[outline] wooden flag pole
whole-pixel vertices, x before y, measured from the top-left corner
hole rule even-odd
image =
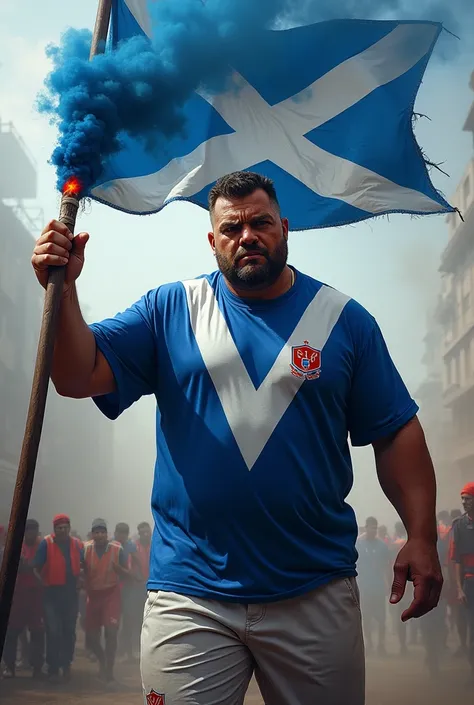
[[[8,530],[0,574],[0,662],[3,651],[21,554],[24,533],[30,502],[45,411],[60,306],[66,270],[64,266],[50,269],[43,310],[41,326],[29,406],[11,510]],[[112,0],[99,0],[98,9],[91,47],[90,58],[104,51],[110,22]],[[65,193],[61,200],[59,219],[73,232],[80,201],[71,193]]]

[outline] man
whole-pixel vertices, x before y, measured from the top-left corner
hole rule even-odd
[[[126,660],[130,663],[136,662],[135,652],[139,652],[139,635],[141,620],[136,608],[137,582],[140,578],[140,567],[137,555],[137,546],[130,538],[130,529],[128,524],[121,522],[116,525],[114,536],[115,541],[122,546],[124,558],[129,572],[129,577],[120,582],[121,594],[121,614],[120,653],[124,655]],[[144,603],[143,599],[142,612]]]
[[[143,599],[145,596],[145,589],[149,574],[150,555],[151,545],[151,528],[148,522],[144,521],[137,526],[138,536],[138,540],[136,541],[137,557],[140,573],[140,581],[143,587]]]
[[[380,483],[407,526],[409,539],[397,558],[391,601],[398,604],[410,575],[415,585],[415,597],[402,619],[420,616],[437,605],[442,579],[436,549],[435,478],[414,404],[393,365],[375,320],[353,300],[287,265],[289,221],[282,217],[272,181],[258,174],[239,172],[220,179],[208,194],[212,228],[207,237],[220,270],[198,279],[161,286],[116,318],[88,327],[80,311],[75,282],[82,269],[88,234],[71,235],[65,226],[52,220],[38,240],[31,260],[39,281],[46,287],[49,266],[67,264],[52,377],[59,394],[72,397],[91,397],[108,417],[115,418],[143,395],[157,395],[157,458],[152,506],[155,521],[142,640],[142,680],[150,701],[159,693],[170,703],[189,701],[196,705],[241,703],[254,669],[266,703],[343,705],[351,693],[351,705],[364,702],[364,656],[355,572],[357,527],[353,511],[345,501],[353,481],[347,433],[355,445],[373,444]]]
[[[377,651],[380,656],[386,656],[386,600],[389,587],[388,579],[389,559],[389,550],[386,544],[377,537],[378,522],[375,517],[367,517],[364,535],[358,541],[356,545],[358,556],[357,568],[359,580],[366,652],[371,653],[374,649],[372,634],[374,621],[377,627],[378,633]]]
[[[380,525],[378,528],[377,537],[382,541],[390,548],[391,546],[391,539],[389,535],[388,530],[386,525]]]
[[[456,508],[450,511],[451,528],[449,536],[449,550],[447,558],[447,571],[448,575],[447,598],[450,614],[450,628],[456,631],[459,639],[459,645],[455,653],[455,657],[464,657],[468,652],[468,643],[469,639],[466,609],[465,605],[459,602],[457,598],[457,588],[455,572],[455,563],[452,557],[453,552],[452,547],[452,536],[453,532],[452,528],[454,521],[462,516],[463,512],[460,509]]]
[[[83,559],[87,600],[86,606],[85,627],[88,647],[98,660],[101,678],[109,684],[114,683],[114,668],[117,645],[117,638],[121,614],[120,577],[128,577],[127,562],[121,544],[115,541],[109,541],[106,523],[103,519],[98,518],[92,522],[92,541],[88,541],[84,546],[84,555]],[[101,645],[102,628],[104,629],[105,649]]]
[[[457,596],[459,603],[465,606],[469,632],[469,660],[471,668],[471,684],[474,685],[474,481],[465,485],[461,492],[461,500],[465,513],[462,517],[455,520],[453,524],[452,541],[452,557],[455,564],[455,576],[457,591]]]
[[[11,610],[7,637],[5,642],[3,658],[6,668],[4,675],[14,678],[19,637],[27,629],[30,635],[29,656],[29,661],[33,670],[33,678],[41,678],[44,658],[43,592],[41,583],[34,571],[34,562],[40,541],[39,536],[39,523],[33,519],[27,519],[26,526],[14,596]]]
[[[46,657],[49,677],[52,683],[56,683],[61,669],[64,680],[70,680],[71,666],[74,656],[76,637],[76,624],[78,612],[78,583],[80,574],[82,554],[82,544],[78,539],[70,537],[70,518],[65,514],[57,514],[53,520],[54,533],[45,537],[39,545],[34,561],[35,572],[44,585],[44,611],[46,630]]]

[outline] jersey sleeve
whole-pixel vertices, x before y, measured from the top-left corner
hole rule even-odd
[[[410,396],[392,360],[379,327],[372,318],[372,328],[360,352],[356,356],[348,409],[348,428],[353,446],[364,446],[396,432],[415,416],[419,408]]]
[[[111,367],[117,388],[113,393],[93,398],[97,406],[109,419],[115,419],[142,396],[153,394],[156,386],[157,359],[156,348],[156,338],[154,329],[152,308],[154,299],[151,292],[122,313],[118,314],[113,318],[91,325],[91,329],[94,334],[97,346]]]
[[[32,564],[35,569],[40,570],[44,567],[47,557],[47,543],[45,539],[43,539],[38,546],[34,559]]]

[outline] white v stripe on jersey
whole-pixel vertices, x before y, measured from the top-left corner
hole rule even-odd
[[[291,347],[309,340],[312,346],[322,351],[345,306],[351,298],[333,289],[323,285],[305,310],[289,339],[283,346],[272,367],[259,387],[255,388],[233,339],[226,321],[219,307],[213,290],[206,278],[182,282],[186,293],[191,324],[199,350],[217,393],[227,420],[248,469],[252,468],[304,381],[290,373]]]

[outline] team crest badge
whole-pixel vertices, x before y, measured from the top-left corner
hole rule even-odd
[[[303,345],[293,346],[291,350],[291,359],[290,368],[293,375],[299,378],[310,380],[319,378],[321,373],[321,351],[312,347],[308,341],[304,341]]]
[[[164,694],[158,693],[152,689],[146,696],[146,705],[165,705],[165,698]]]

